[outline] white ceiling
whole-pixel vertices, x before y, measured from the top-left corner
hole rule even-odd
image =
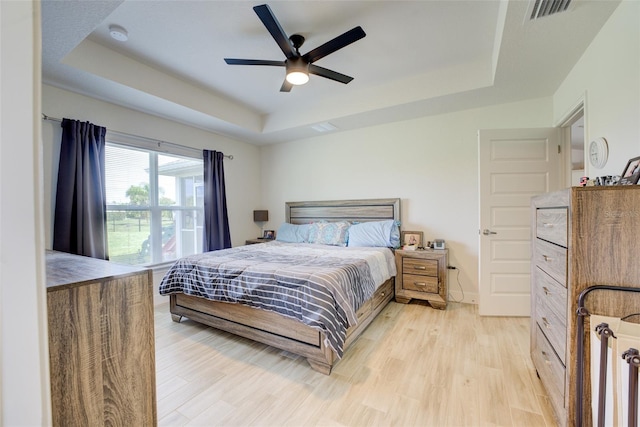
[[[279,92],[284,76],[284,67],[230,66],[223,61],[223,57],[284,60],[284,55],[251,8],[263,2],[243,1],[112,1],[42,0],[43,82],[110,102],[257,144],[271,143],[319,135],[310,125],[329,122],[342,130],[499,103],[552,95],[621,0],[573,0],[568,11],[533,21],[527,19],[531,5],[526,0],[326,1],[269,1],[269,6],[287,34],[299,33],[307,38],[301,50],[302,54],[360,24],[366,33],[366,37],[318,61],[317,65],[355,77],[347,86],[312,74],[310,82],[287,93]],[[121,43],[108,36],[111,23],[127,28],[129,40]]]

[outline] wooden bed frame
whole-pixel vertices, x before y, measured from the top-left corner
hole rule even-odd
[[[328,376],[337,358],[333,351],[325,344],[324,334],[298,321],[275,313],[236,304],[212,301],[182,294],[171,294],[170,299],[170,310],[173,321],[179,322],[183,317],[305,357],[313,369]],[[319,220],[336,221],[342,220],[355,221],[375,221],[391,219],[400,220],[400,199],[374,199],[312,202],[286,202],[286,221],[295,224],[301,224]],[[345,352],[350,345],[366,328],[394,296],[394,276],[377,289],[371,299],[364,303],[357,313],[358,323],[348,329],[344,348]]]

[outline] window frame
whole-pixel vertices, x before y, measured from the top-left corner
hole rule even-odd
[[[193,226],[194,240],[192,253],[202,253],[203,249],[201,242],[198,238],[198,231],[202,235],[202,225],[198,225],[199,219],[203,222],[204,214],[204,203],[198,207],[197,189],[198,185],[197,179],[193,184],[194,196],[194,206],[176,205],[160,205],[159,178],[159,167],[158,156],[164,155],[191,160],[196,160],[202,162],[203,167],[201,176],[202,180],[200,185],[204,186],[204,160],[201,153],[197,150],[165,143],[144,138],[107,132],[106,139],[106,145],[122,149],[143,152],[149,156],[149,206],[143,206],[128,204],[106,204],[107,212],[120,211],[128,212],[137,211],[149,212],[149,237],[150,261],[133,265],[148,267],[152,268],[170,264],[183,255],[177,253],[175,259],[163,261],[162,226],[162,213],[166,211],[179,212],[182,214],[175,216],[175,237],[181,242],[181,229],[177,226],[183,220],[186,213],[193,212],[194,222]],[[182,192],[181,186],[177,186],[176,194]],[[184,253],[182,242],[178,245]]]

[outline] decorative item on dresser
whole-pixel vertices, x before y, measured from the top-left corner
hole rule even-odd
[[[397,274],[396,279],[396,302],[407,303],[412,299],[418,299],[428,301],[432,308],[445,309],[448,301],[448,283],[447,279],[448,257],[448,249],[441,250],[426,249],[422,250],[395,250]]]
[[[558,422],[562,426],[575,426],[581,418],[584,425],[592,425],[590,351],[579,354],[577,347],[577,309],[580,293],[591,286],[605,285],[635,288],[640,287],[640,266],[636,255],[640,250],[640,186],[602,186],[598,187],[576,187],[532,198],[531,329],[531,356],[539,376],[548,394]],[[640,305],[640,297],[623,296],[609,293],[590,296],[590,314],[609,315],[637,312]],[[582,396],[578,394],[577,365],[584,363]],[[584,334],[585,348],[589,348],[590,334]],[[577,416],[581,406],[583,414]]]
[[[102,260],[48,250],[46,258],[48,325],[53,426],[69,426],[73,425],[94,426],[111,425],[148,426],[157,424],[155,368],[154,314],[151,270],[117,264]]]

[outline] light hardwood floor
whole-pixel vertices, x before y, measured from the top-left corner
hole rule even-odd
[[[242,426],[246,425],[289,426],[555,426],[549,403],[529,357],[529,318],[479,317],[475,305],[451,303],[444,312],[419,303],[406,305],[391,302],[335,366],[330,377],[313,371],[305,360],[294,355],[185,320],[178,324],[171,321],[167,304],[157,306],[155,313],[159,426]]]

